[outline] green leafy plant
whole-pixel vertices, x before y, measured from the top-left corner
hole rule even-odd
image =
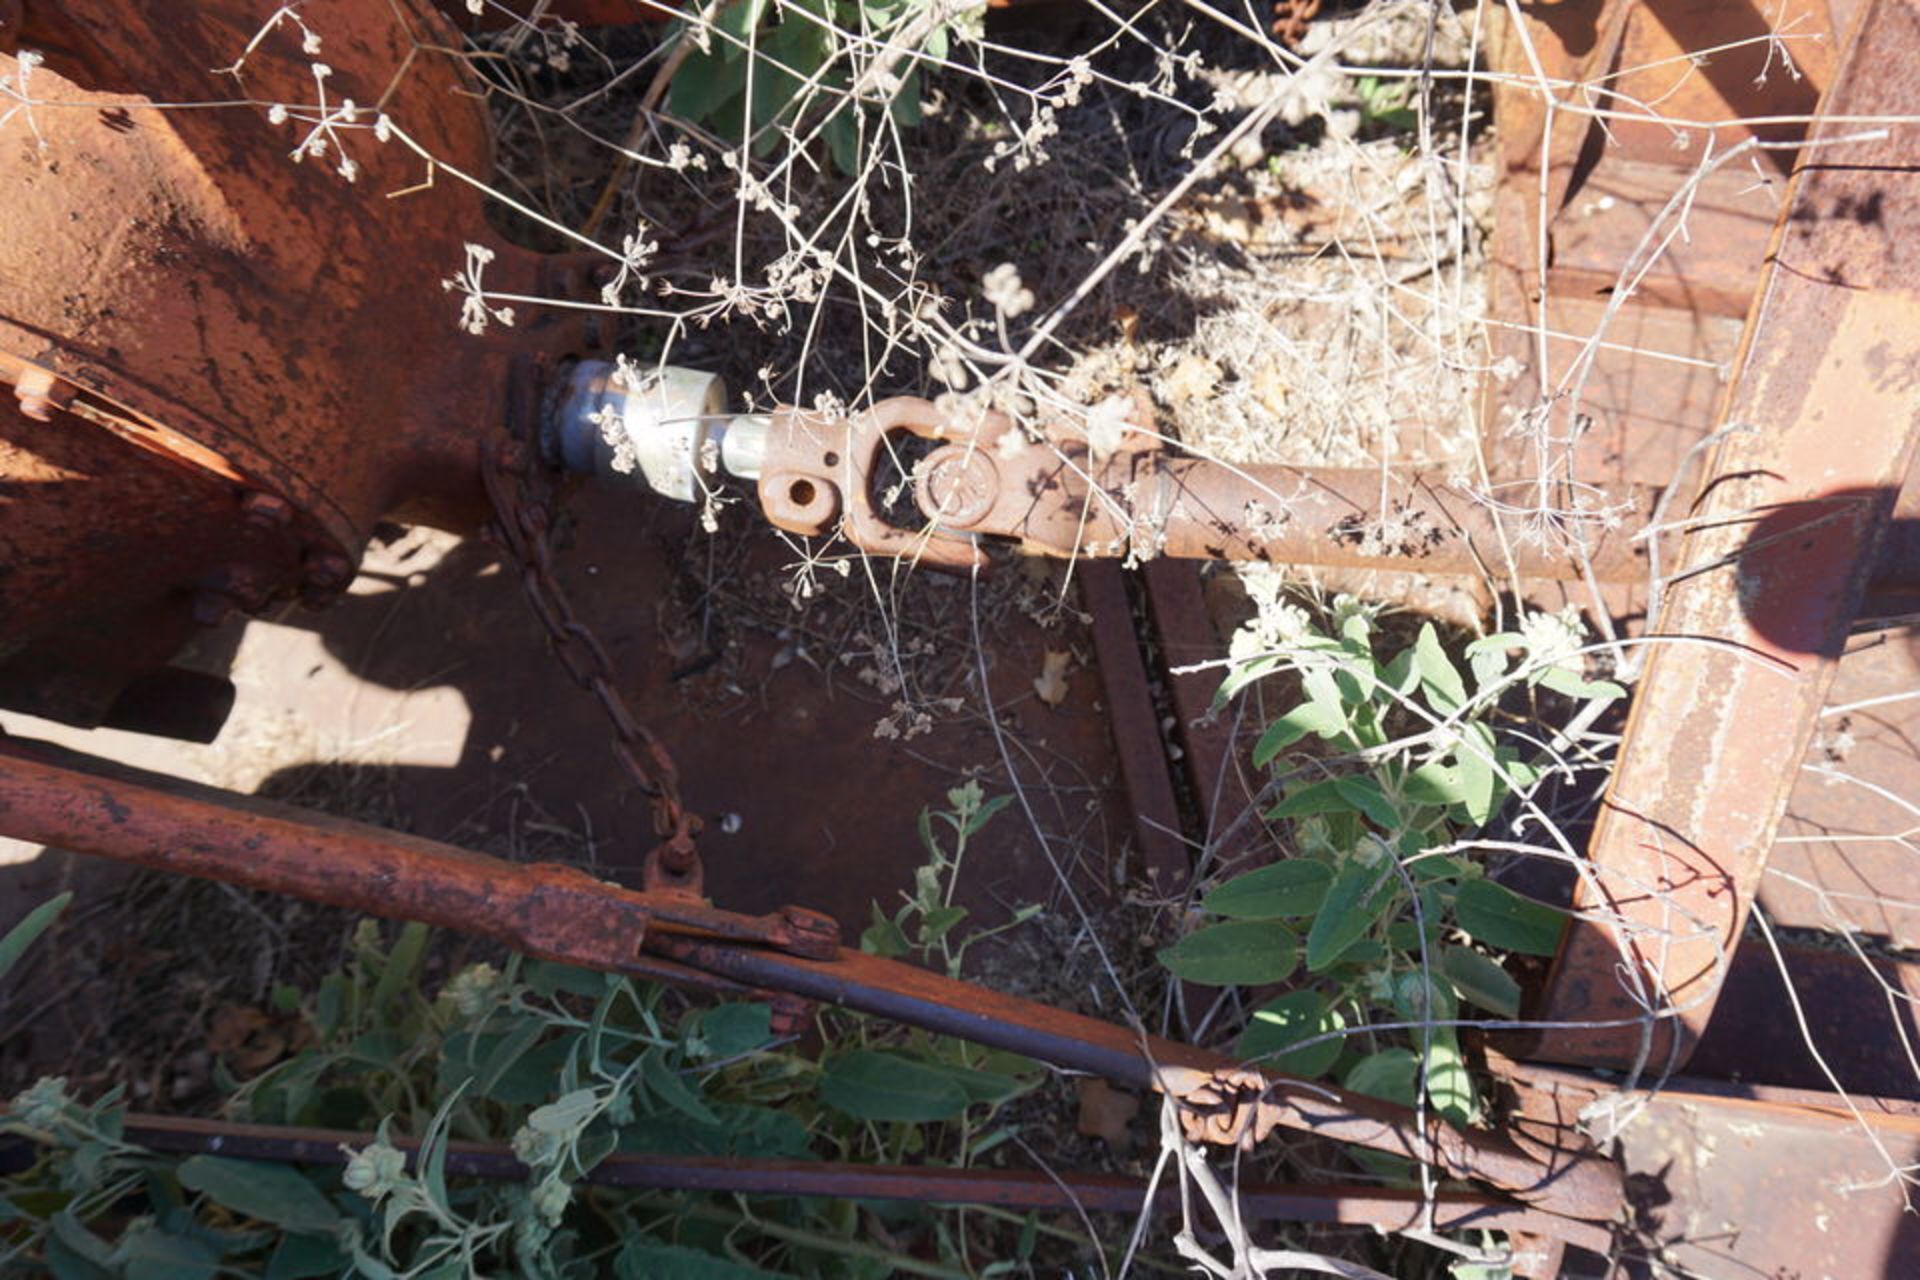
[[[964,1275],[966,1245],[1019,1263],[1043,1234],[1072,1235],[1017,1215],[975,1211],[960,1223],[949,1210],[789,1197],[643,1191],[592,1185],[588,1175],[617,1151],[806,1159],[972,1161],[1013,1136],[994,1115],[1041,1078],[1031,1061],[934,1036],[901,1034],[847,1015],[822,1015],[820,1052],[806,1054],[775,1038],[767,1005],[748,1002],[696,1008],[659,987],[519,957],[463,967],[430,996],[420,986],[429,933],[415,924],[387,933],[368,921],[355,932],[344,965],[307,994],[283,987],[276,1000],[308,1025],[312,1039],[299,1053],[232,1089],[229,1117],[242,1122],[373,1131],[334,1168],[157,1154],[126,1140],[126,1100],[117,1090],[85,1104],[59,1079],[43,1079],[11,1101],[0,1131],[33,1142],[39,1158],[26,1172],[0,1181],[0,1272],[75,1280],[263,1276],[275,1280],[352,1274],[390,1280],[509,1274],[533,1277],[691,1277]],[[480,1181],[448,1172],[450,1142],[507,1142],[530,1174],[524,1182]],[[56,902],[0,942],[0,968],[53,919]],[[418,1138],[419,1158],[410,1158],[394,1135]],[[869,1215],[878,1215],[890,1246],[875,1243]]]
[[[1531,615],[1522,631],[1484,637],[1454,657],[1428,623],[1410,645],[1384,657],[1373,611],[1342,597],[1324,629],[1296,606],[1272,601],[1275,622],[1242,649],[1222,686],[1222,700],[1283,673],[1297,678],[1301,699],[1267,725],[1252,751],[1255,765],[1273,770],[1280,797],[1265,816],[1291,828],[1294,855],[1219,883],[1198,904],[1209,922],[1159,953],[1162,964],[1186,981],[1211,985],[1268,985],[1294,979],[1294,987],[1255,1008],[1237,1044],[1240,1055],[1301,1076],[1335,1075],[1354,1090],[1411,1104],[1421,1079],[1434,1109],[1460,1123],[1472,1122],[1480,1107],[1453,1028],[1465,1004],[1499,1017],[1517,1017],[1521,991],[1498,957],[1554,954],[1564,917],[1489,878],[1463,848],[1509,799],[1538,785],[1545,773],[1496,729],[1505,699],[1543,689],[1581,704],[1623,697],[1620,686],[1585,677],[1579,623],[1570,615]],[[1383,1023],[1412,1028],[1401,1037],[1360,1029]]]
[[[1417,127],[1417,114],[1411,106],[1412,83],[1402,78],[1384,80],[1374,76],[1361,76],[1355,83],[1355,92],[1363,120],[1393,130],[1405,131]]]
[[[837,168],[850,176],[858,171],[862,134],[882,110],[900,127],[913,127],[921,121],[922,59],[945,60],[955,39],[978,38],[984,5],[960,6],[929,0],[731,0],[710,21],[684,29],[680,38],[693,41],[695,50],[674,75],[669,102],[676,115],[708,125],[731,139],[751,138],[756,155],[768,155],[778,144],[783,130],[823,137]]]
[[[1012,796],[987,797],[976,779],[948,791],[949,810],[924,809],[919,817],[918,834],[929,861],[916,870],[914,890],[891,917],[876,902],[872,904],[872,923],[861,935],[862,950],[888,957],[914,955],[928,963],[939,963],[951,977],[959,975],[965,953],[972,945],[1026,922],[1039,912],[1039,905],[1023,905],[1000,925],[959,935],[955,934],[970,912],[953,901],[969,840],[1012,800]],[[942,827],[950,844],[941,842]]]

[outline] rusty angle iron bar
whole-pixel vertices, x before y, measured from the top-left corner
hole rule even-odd
[[[615,1152],[583,1175],[588,1184],[618,1188],[993,1206],[1013,1210],[1176,1213],[1181,1209],[1176,1188],[1163,1187],[1149,1200],[1145,1179],[1118,1174],[898,1165]],[[1540,1234],[1604,1253],[1610,1232],[1600,1225],[1570,1220],[1485,1194],[1439,1188],[1426,1198],[1418,1190],[1364,1186],[1249,1183],[1235,1187],[1236,1202],[1247,1219],[1363,1226],[1381,1230],[1492,1230]],[[131,1113],[120,1131],[125,1140],[154,1151],[313,1165],[343,1165],[350,1149],[365,1148],[377,1139],[373,1133]],[[499,1180],[525,1180],[530,1172],[506,1144],[453,1140],[446,1144],[445,1169],[451,1175]],[[386,1140],[417,1160],[419,1139],[389,1136]]]
[[[412,836],[104,764],[76,754],[0,739],[0,831],[23,840],[491,937],[536,955],[584,967],[730,991],[783,992],[836,1004],[1190,1099],[1188,1122],[1196,1136],[1224,1142],[1263,1138],[1279,1125],[1429,1163],[1449,1176],[1481,1180],[1547,1212],[1590,1220],[1609,1220],[1622,1202],[1619,1172],[1578,1135],[1516,1136],[1461,1130],[1408,1108],[1316,1083],[1242,1068],[1223,1055],[1005,995],[837,945],[812,913],[792,909],[767,917],[741,917],[677,895],[638,893],[553,864],[516,864]]]
[[[1588,850],[1591,874],[1582,880],[1540,1017],[1556,1023],[1525,1056],[1560,1062],[1669,1070],[1682,1066],[1708,1022],[1863,596],[1894,500],[1913,461],[1920,425],[1920,145],[1909,123],[1870,129],[1822,120],[1798,163],[1743,342],[1722,420],[1745,427],[1722,442],[1692,512],[1683,565],[1667,594],[1652,653]],[[1874,3],[1864,11],[1823,108],[1823,116],[1851,120],[1903,115],[1920,89],[1920,10],[1909,4]]]

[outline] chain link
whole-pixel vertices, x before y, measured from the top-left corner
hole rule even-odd
[[[522,591],[547,636],[551,650],[570,679],[598,700],[612,729],[611,753],[629,778],[650,800],[654,830],[662,841],[648,856],[645,872],[649,888],[699,889],[701,874],[699,854],[694,842],[702,823],[681,802],[678,768],[660,738],[633,714],[617,687],[612,661],[599,639],[577,615],[553,568],[551,490],[520,445],[510,443],[483,447],[480,471],[494,518],[487,531],[518,567]]]

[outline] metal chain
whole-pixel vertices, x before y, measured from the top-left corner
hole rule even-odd
[[[523,593],[547,635],[551,650],[571,680],[598,700],[612,728],[611,751],[623,770],[650,800],[655,831],[662,841],[646,858],[646,887],[699,891],[702,867],[694,839],[702,826],[699,818],[685,808],[680,795],[678,768],[658,736],[634,715],[616,686],[613,664],[604,646],[575,611],[554,570],[551,545],[552,509],[550,489],[522,446],[512,442],[482,447],[481,475],[494,518],[487,528],[490,536],[517,564]]]

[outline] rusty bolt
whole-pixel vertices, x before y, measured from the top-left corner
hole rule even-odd
[[[262,529],[272,529],[286,526],[290,523],[293,512],[292,504],[279,496],[261,491],[249,491],[242,496],[241,503],[243,517],[248,525]]]
[[[305,586],[322,591],[334,590],[346,585],[353,576],[353,564],[344,556],[330,551],[316,550],[308,553],[303,562]]]
[[[923,512],[943,525],[958,528],[967,528],[977,524],[993,511],[998,495],[1000,479],[992,459],[979,449],[969,445],[947,445],[936,451],[921,464],[916,475],[917,499]]]

